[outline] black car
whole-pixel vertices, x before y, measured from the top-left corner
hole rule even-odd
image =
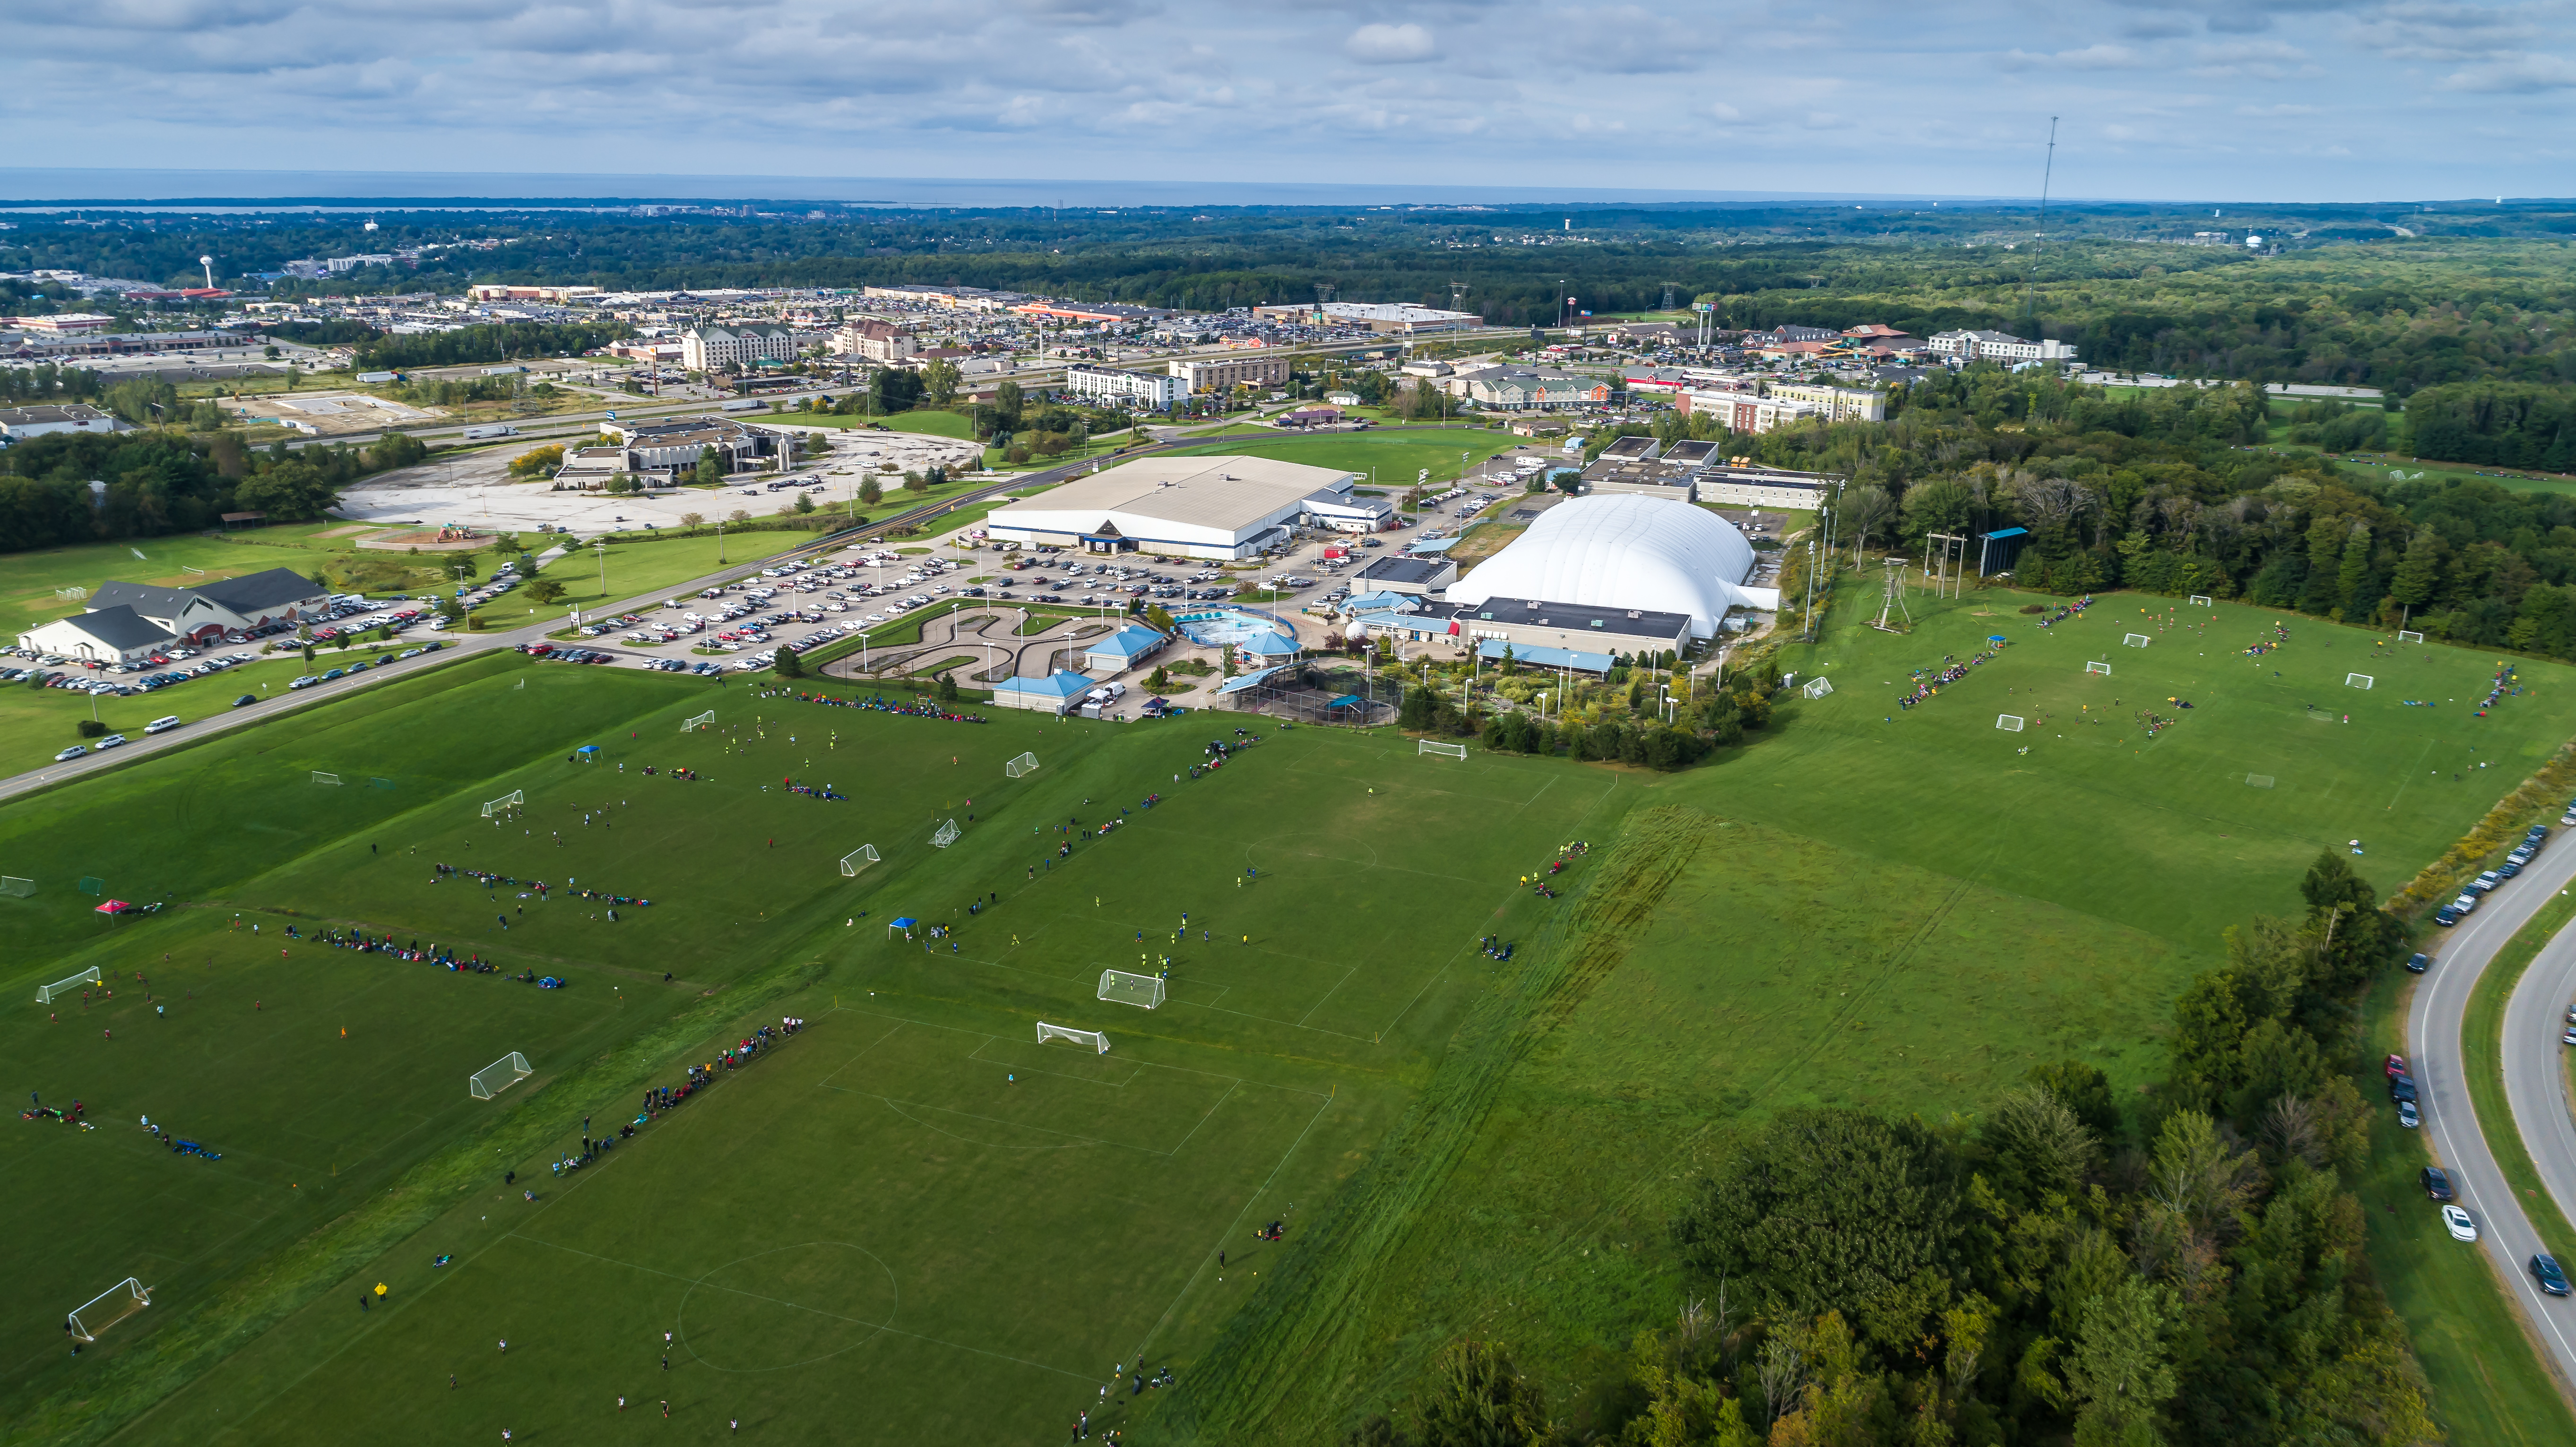
[[[2420,952],[2411,955],[2404,967],[2411,972],[2421,974],[2426,972],[2432,962],[2432,958],[2428,955]]]
[[[2389,1078],[2389,1087],[2392,1099],[2396,1101],[2411,1102],[2418,1100],[2417,1088],[2409,1075],[2400,1074]]]
[[[232,706],[237,707],[246,706],[258,702],[256,696],[245,694],[236,699]]]
[[[2545,1293],[2556,1296],[2569,1296],[2569,1287],[2566,1275],[2554,1258],[2546,1253],[2533,1255],[2529,1263],[2529,1268],[2539,1286]]]
[[[2431,1200],[2437,1202],[2447,1202],[2455,1199],[2455,1193],[2445,1172],[2439,1168],[2427,1166],[2421,1171],[2421,1182]]]

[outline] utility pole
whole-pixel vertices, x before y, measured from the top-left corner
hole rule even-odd
[[[2053,176],[2054,137],[2059,117],[2052,116],[2039,206],[2037,235],[2030,263],[2026,270],[2025,323],[2035,328],[2035,269],[2045,241],[2045,215],[2050,182]]]

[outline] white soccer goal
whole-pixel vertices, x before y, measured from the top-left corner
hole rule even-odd
[[[1819,676],[1802,685],[1802,694],[1809,699],[1818,699],[1832,694],[1834,690],[1830,680],[1823,676]]]
[[[38,988],[37,1003],[49,1003],[59,995],[63,995],[82,985],[99,983],[102,977],[98,967],[91,967],[75,975]]]
[[[2011,732],[2022,732],[2025,727],[2025,719],[2021,716],[2003,714],[1998,716],[1996,726],[1999,730]]]
[[[860,848],[841,858],[840,865],[841,874],[854,877],[867,867],[880,861],[878,852],[873,845],[862,845]]]
[[[85,587],[75,586],[55,589],[56,598],[66,601],[83,601],[90,595]]]
[[[1097,993],[1098,1000],[1127,1004],[1150,1010],[1158,1007],[1165,997],[1164,981],[1159,976],[1138,974],[1109,969],[1100,976]]]
[[[2124,636],[2124,646],[2143,647],[2149,646],[2153,640],[2147,635],[2131,633]]]
[[[2113,673],[2112,666],[2104,661],[2087,661],[2084,666],[2084,672],[2088,675],[2102,675],[2107,676]]]
[[[316,785],[338,786],[343,782],[336,773],[320,771],[311,771],[311,782]]]
[[[703,726],[711,726],[717,715],[711,710],[685,720],[681,726],[681,731],[686,732],[694,731]]]
[[[130,1276],[68,1314],[68,1323],[72,1337],[83,1342],[95,1342],[99,1335],[126,1317],[150,1305],[150,1289]]]
[[[2250,787],[2268,789],[2275,787],[2275,776],[2248,773],[2243,780]]]
[[[2345,680],[2345,686],[2366,690],[2373,687],[2374,680],[2373,676],[2357,673],[2348,673]]]
[[[1036,770],[1040,766],[1033,752],[1024,752],[1023,754],[1009,761],[1006,766],[1006,772],[1010,778],[1020,778]]]
[[[2397,636],[2400,642],[2406,642],[2423,643],[2424,635],[2421,631],[2400,630]]]
[[[935,847],[943,849],[953,844],[960,836],[961,831],[953,818],[944,822],[934,834],[931,841]]]
[[[1419,740],[1416,755],[1433,754],[1463,760],[1467,757],[1467,748],[1461,744],[1440,742],[1431,740]]]
[[[2192,595],[2187,599],[2188,603],[2195,606],[2214,607],[2213,599],[2206,595]]]
[[[1079,1046],[1091,1046],[1096,1053],[1108,1053],[1110,1045],[1105,1033],[1058,1026],[1040,1020],[1037,1024],[1037,1040],[1041,1045],[1053,1038],[1063,1038]]]
[[[523,1053],[512,1052],[470,1077],[469,1088],[474,1098],[488,1100],[533,1073]]]
[[[22,898],[31,896],[36,888],[33,879],[10,876],[0,876],[0,897],[15,897]]]
[[[515,790],[497,799],[485,802],[481,809],[481,816],[488,818],[503,814],[512,809],[523,806],[524,802],[523,791]]]

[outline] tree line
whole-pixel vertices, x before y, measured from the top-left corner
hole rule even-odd
[[[632,335],[632,328],[621,322],[603,320],[565,323],[514,322],[468,326],[445,332],[376,335],[358,343],[352,359],[359,368],[389,370],[511,361],[582,353]]]
[[[365,475],[418,462],[428,450],[406,434],[389,433],[369,447],[250,448],[235,433],[150,429],[115,434],[59,433],[41,435],[0,452],[0,553],[215,528],[227,512],[260,512],[271,522],[314,520],[339,501],[339,489]],[[101,496],[88,485],[94,480],[106,484]]]
[[[1855,1108],[1797,1108],[1750,1132],[1696,1182],[1668,1228],[1684,1287],[1578,1402],[1553,1401],[1513,1365],[1510,1343],[1474,1337],[1451,1342],[1392,1411],[1368,1420],[1348,1441],[1388,1447],[1527,1447],[1585,1442],[1651,1447],[1971,1447],[2070,1439],[2079,1447],[2211,1447],[2323,1441],[2403,1447],[2439,1438],[2405,1331],[2369,1272],[2354,1182],[2367,1165],[2371,1106],[2356,1085],[2351,1002],[2369,978],[2396,960],[2406,933],[2342,856],[2328,850],[2305,874],[2303,917],[2253,920],[2227,934],[2227,964],[2197,978],[2176,1002],[2169,1074],[2151,1094],[2124,1105],[2100,1070],[2079,1060],[2044,1065],[1972,1116],[1933,1121]]]

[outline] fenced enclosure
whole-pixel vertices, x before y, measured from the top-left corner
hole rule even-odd
[[[1377,675],[1371,670],[1327,659],[1288,665],[1258,677],[1229,692],[1217,695],[1217,704],[1241,711],[1261,713],[1302,723],[1362,726],[1391,722],[1400,709],[1404,679],[1399,675]]]

